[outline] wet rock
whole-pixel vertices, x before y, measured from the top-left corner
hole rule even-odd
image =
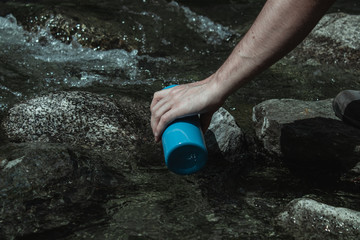
[[[1,152],[6,152],[6,161],[0,168],[0,239],[15,239],[22,237],[29,239],[44,239],[55,236],[60,237],[66,235],[69,231],[88,224],[93,220],[99,223],[106,221],[106,211],[101,204],[107,200],[115,191],[120,192],[122,187],[126,182],[120,173],[105,164],[104,157],[88,151],[74,149],[65,145],[38,143],[29,143],[25,144],[9,144],[1,147]]]
[[[360,212],[344,208],[335,207],[312,200],[310,199],[303,198],[299,199],[296,199],[289,203],[285,211],[279,214],[276,220],[278,225],[285,231],[296,239],[357,239],[360,234]]]
[[[24,4],[20,2],[10,4],[5,4],[3,11],[4,11],[3,15],[12,14],[17,18],[19,23],[23,26],[25,30],[32,32],[39,32],[40,30],[44,30],[51,34],[55,38],[65,43],[70,44],[75,40],[83,46],[99,50],[116,49],[123,49],[129,51],[133,51],[136,47],[134,39],[125,37],[127,35],[120,29],[121,25],[115,25],[109,22],[98,19],[90,12],[85,10],[80,11],[76,11],[76,5],[72,6],[65,5],[49,6],[46,3],[42,4]],[[46,38],[38,39],[42,44],[46,44]]]
[[[325,171],[329,170],[332,173],[346,172],[350,170],[355,173],[352,169],[359,162],[360,156],[358,149],[360,146],[360,129],[355,128],[337,120],[325,118],[311,118],[313,119],[298,120],[292,123],[286,124],[282,128],[280,140],[281,144],[281,150],[285,159],[299,171],[303,171],[309,174],[311,169]]]
[[[123,40],[123,36],[119,34],[114,33],[110,33],[110,31],[103,30],[111,27],[105,22],[103,23],[105,28],[95,27],[90,23],[81,23],[63,14],[56,14],[56,15],[45,13],[46,14],[41,14],[41,18],[46,19],[44,23],[44,27],[49,30],[50,34],[59,40],[65,43],[70,44],[74,39],[83,46],[99,50],[116,49],[123,49],[130,52],[130,51],[134,50],[136,45],[133,45],[130,40],[127,42]]]
[[[0,180],[0,222],[5,224],[0,224],[0,238],[5,240],[14,238],[37,239],[59,238],[63,239],[84,238],[99,238],[112,239],[120,237],[127,238],[141,234],[150,238],[159,239],[170,237],[176,239],[179,234],[194,228],[189,235],[191,239],[195,235],[211,236],[215,234],[207,229],[215,229],[218,224],[224,225],[221,221],[226,218],[218,218],[198,184],[202,178],[206,178],[207,173],[203,170],[202,175],[179,176],[168,171],[164,164],[161,151],[148,142],[138,139],[142,145],[134,151],[115,149],[115,151],[99,151],[95,148],[91,149],[57,143],[36,142],[17,144],[13,143],[0,147]],[[137,104],[126,98],[120,98],[113,102],[118,106],[124,106],[123,110],[127,112],[132,126],[138,126],[140,130],[133,130],[144,139],[150,133],[148,104]],[[215,116],[213,124],[217,122],[230,127],[233,132],[240,132],[235,127],[232,117],[224,110],[220,110]],[[101,98],[95,93],[73,92],[68,95],[64,92],[66,100],[85,95],[90,105],[94,99]],[[176,230],[176,226],[186,218],[186,226]],[[157,224],[159,218],[169,223],[165,227]],[[207,228],[195,228],[198,223]],[[233,135],[230,139],[236,139],[234,133],[228,133]],[[234,238],[238,233],[228,235]],[[222,237],[225,233],[215,233]],[[69,111],[72,105],[68,103]],[[194,205],[194,201],[201,203]],[[224,150],[231,151],[230,147]],[[105,103],[109,99],[103,99]]]
[[[75,92],[59,92],[36,98],[14,106],[9,112],[3,123],[6,135],[13,142],[40,142],[65,143],[100,150],[112,150],[121,151],[129,155],[140,155],[148,148],[161,150],[159,144],[154,146],[149,120],[151,115],[148,109],[149,103],[125,97],[110,99],[94,93],[73,91]],[[244,140],[243,134],[230,113],[222,108],[214,114],[209,130],[205,135],[208,150],[210,154],[233,162],[241,156]]]
[[[255,129],[257,137],[262,140],[265,148],[272,153],[279,155],[281,155],[281,149],[280,138],[283,125],[291,123],[297,120],[308,119],[319,117],[325,118],[336,119],[336,117],[332,110],[331,99],[319,101],[305,101],[290,99],[273,99],[262,102],[253,108],[253,114],[252,118],[255,125]]]
[[[210,157],[211,156],[217,156],[219,155],[227,161],[232,162],[239,160],[244,147],[243,147],[245,139],[244,135],[240,128],[237,125],[233,116],[227,111],[223,108],[221,108],[213,114],[211,123],[208,130],[205,135],[206,142]]]
[[[344,67],[359,71],[358,67],[360,62],[359,56],[360,54],[360,31],[358,22],[360,21],[360,16],[341,13],[333,13],[324,16],[321,20],[305,40],[290,55],[300,59],[302,59],[306,56],[304,60],[311,64],[314,64],[314,62],[331,64],[340,64]]]
[[[341,173],[350,171],[353,177],[351,182],[356,182],[356,171],[351,169],[359,162],[360,154],[358,150],[360,145],[360,130],[344,123],[336,118],[331,107],[331,99],[319,101],[303,101],[288,99],[274,99],[263,102],[253,108],[253,119],[257,136],[263,143],[265,149],[276,156],[281,157],[297,172],[310,176],[314,176],[324,181],[326,174],[330,177],[336,177]]]
[[[136,131],[131,124],[128,119],[125,112],[123,111],[109,99],[105,97],[87,92],[60,92],[56,93],[52,93],[46,96],[36,98],[15,106],[9,110],[9,113],[3,124],[6,133],[10,140],[14,142],[42,142],[67,143],[77,145],[82,145],[93,148],[104,149],[128,149],[132,147],[136,138]]]
[[[360,15],[353,15],[342,13],[333,13],[324,16],[318,24],[312,33],[313,37],[325,37],[330,38],[334,40],[343,46],[348,47],[354,49],[360,49],[360,44],[359,35],[360,29],[358,23],[360,20]]]

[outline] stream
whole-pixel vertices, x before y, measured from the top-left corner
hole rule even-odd
[[[153,93],[166,86],[202,80],[217,70],[249,27],[265,1],[255,0],[202,1],[161,1],[139,0],[71,1],[42,0],[38,1],[1,1],[0,6],[0,120],[6,115],[8,110],[15,104],[52,92],[81,90],[96,93],[115,99],[124,94],[150,103]],[[291,174],[288,169],[269,157],[256,154],[244,157],[251,161],[247,164],[210,164],[208,172],[185,177],[175,175],[160,166],[156,168],[149,164],[150,170],[136,169],[132,180],[136,187],[129,186],[106,202],[107,216],[102,216],[60,234],[61,229],[56,231],[56,239],[290,239],[275,227],[272,220],[290,200],[307,195],[359,211],[360,194],[344,190],[337,186],[326,186],[306,183]],[[253,134],[251,115],[253,106],[265,100],[275,98],[291,98],[303,100],[318,100],[332,98],[342,89],[360,89],[359,72],[334,64],[312,65],[285,57],[235,93],[225,102],[224,107],[234,116],[239,127],[249,135]],[[360,4],[355,1],[338,1],[329,11],[360,15]],[[162,162],[161,152],[156,152],[144,165],[151,162]],[[0,144],[5,145],[9,141],[0,133]],[[36,239],[49,239],[46,234]],[[150,153],[153,149],[144,149]]]

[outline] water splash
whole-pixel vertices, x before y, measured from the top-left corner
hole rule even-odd
[[[187,26],[191,29],[198,33],[200,37],[204,39],[208,44],[215,45],[221,45],[225,41],[229,40],[235,33],[229,28],[218,23],[213,22],[212,20],[205,16],[199,15],[190,10],[189,8],[184,6],[180,6],[177,2],[173,1],[168,4],[178,10],[183,12],[187,20]]]
[[[193,77],[191,71],[184,77],[179,72],[186,72],[192,63],[187,58],[194,59],[197,53],[201,59],[206,55],[202,51],[210,51],[211,47],[223,43],[233,34],[230,29],[214,22],[208,18],[197,14],[173,1],[168,4],[168,8],[158,11],[151,9],[138,11],[138,9],[121,9],[130,16],[121,21],[131,26],[132,16],[145,17],[133,23],[137,33],[135,40],[144,43],[139,45],[139,49],[130,52],[122,49],[102,50],[83,47],[80,43],[80,38],[75,33],[71,38],[70,44],[62,42],[52,35],[49,24],[45,24],[42,28],[38,27],[36,33],[24,30],[17,22],[16,18],[11,14],[5,17],[0,17],[0,93],[2,97],[0,103],[3,107],[8,104],[11,98],[14,102],[32,95],[37,95],[51,91],[65,90],[73,87],[80,88],[101,84],[103,86],[120,86],[138,84],[151,84],[158,79],[171,83],[178,83],[180,74],[185,80]],[[202,46],[185,43],[184,52],[178,56],[173,55],[177,47],[184,43],[180,41],[175,43],[173,39],[161,35],[164,25],[174,13],[178,14],[175,22],[169,32],[170,36],[179,27],[183,27],[182,31],[187,34],[192,34],[205,40]],[[150,37],[148,20],[158,26],[156,34],[159,38]],[[50,24],[55,16],[50,16],[47,20]],[[150,52],[151,56],[147,55],[140,55],[139,52],[143,53]],[[158,41],[164,46],[158,50]],[[145,44],[150,41],[155,41],[157,44]],[[195,52],[195,46],[201,50]],[[125,33],[124,42],[128,37]],[[77,28],[81,28],[78,23]]]
[[[9,64],[23,68],[27,68],[28,72],[32,72],[35,66],[41,73],[39,77],[48,82],[54,82],[54,83],[80,87],[88,85],[94,82],[117,84],[121,85],[126,84],[133,84],[151,82],[151,79],[146,79],[146,73],[139,66],[139,61],[145,59],[150,62],[155,59],[148,56],[139,56],[137,49],[130,52],[120,49],[116,49],[104,51],[96,51],[92,49],[83,47],[77,42],[75,37],[71,44],[65,44],[56,39],[50,34],[49,29],[39,29],[39,33],[31,33],[24,30],[17,24],[16,20],[11,14],[4,18],[0,17],[0,45],[3,49],[0,53],[0,57],[1,61],[12,60],[10,55],[16,54],[16,59]],[[168,62],[166,58],[157,58],[156,61]]]

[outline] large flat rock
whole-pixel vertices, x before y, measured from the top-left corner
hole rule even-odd
[[[263,102],[255,106],[253,110],[253,120],[255,124],[256,135],[262,142],[265,148],[268,152],[284,159],[298,170],[306,172],[311,169],[319,170],[333,174],[340,172],[345,172],[351,169],[351,173],[359,174],[358,169],[353,167],[359,162],[360,156],[360,130],[344,123],[336,118],[331,107],[332,99],[317,101],[304,101],[289,99],[271,99]]]
[[[130,124],[129,117],[115,104],[109,99],[100,95],[87,92],[79,92],[65,92],[51,93],[48,95],[32,99],[24,103],[18,104],[9,110],[9,113],[3,124],[6,133],[10,140],[16,142],[42,142],[65,143],[105,149],[115,149],[123,147],[130,147],[136,138],[134,127]]]
[[[312,119],[318,117],[338,120],[332,110],[331,103],[332,100],[312,101],[304,101],[292,99],[271,99],[254,106],[252,119],[255,124],[256,135],[262,140],[266,149],[273,153],[281,155],[281,148],[280,139],[282,127],[286,124],[292,123],[297,120]]]

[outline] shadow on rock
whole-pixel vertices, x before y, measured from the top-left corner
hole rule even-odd
[[[327,118],[318,117],[294,121],[290,123],[284,124],[281,130],[281,137],[280,139],[281,149],[285,161],[295,173],[321,181],[338,178],[341,174],[350,170],[359,161],[360,155],[360,130],[336,120]]]

